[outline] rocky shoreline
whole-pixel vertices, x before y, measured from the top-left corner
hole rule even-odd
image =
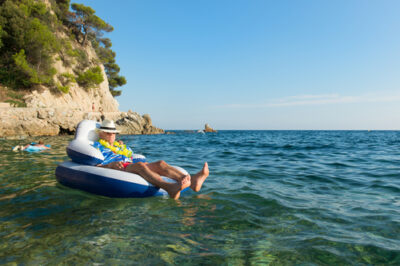
[[[158,128],[152,125],[151,117],[147,114],[142,116],[135,112],[130,111],[126,112],[91,112],[83,111],[79,109],[53,108],[39,108],[30,107],[26,108],[0,108],[0,138],[18,138],[32,136],[53,136],[67,134],[74,134],[77,125],[81,120],[86,119],[101,121],[102,114],[105,118],[114,120],[122,134],[163,134],[164,130]]]

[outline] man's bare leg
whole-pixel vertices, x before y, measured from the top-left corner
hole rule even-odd
[[[144,178],[144,179],[150,183],[167,191],[170,197],[177,200],[180,196],[180,192],[184,189],[190,186],[191,183],[189,174],[180,179],[182,180],[177,180],[177,183],[172,183],[164,181],[159,174],[153,171],[149,168],[147,164],[139,162],[140,163],[130,164],[124,169],[129,172],[137,174]]]
[[[209,163],[205,162],[203,168],[197,173],[191,177],[191,184],[190,186],[192,190],[196,192],[200,191],[201,187],[205,180],[209,175],[209,171],[208,164]]]
[[[149,163],[147,165],[151,170],[157,173],[162,176],[168,177],[177,181],[179,181],[183,179],[186,175],[181,172],[177,169],[168,164],[164,161],[160,160],[162,161],[160,161]]]

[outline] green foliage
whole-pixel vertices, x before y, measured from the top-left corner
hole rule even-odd
[[[90,68],[90,69],[83,73],[79,75],[78,76],[76,80],[79,85],[85,88],[91,88],[95,87],[105,80],[104,79],[102,73],[101,68],[97,66],[97,67]]]
[[[95,12],[96,11],[91,8],[92,7],[86,6],[82,4],[73,3],[71,6],[71,7],[76,13],[76,15],[84,20],[88,20],[90,17],[94,15]]]
[[[80,51],[81,50],[77,50],[69,49],[67,51],[67,55],[71,57],[75,57],[77,58],[81,57],[82,58]]]
[[[0,83],[15,89],[29,88],[39,84],[49,85],[65,93],[69,91],[69,82],[77,82],[86,88],[95,87],[104,80],[100,67],[93,67],[83,73],[83,71],[92,65],[102,63],[104,67],[110,85],[109,89],[114,96],[120,96],[121,92],[114,89],[127,83],[126,79],[118,74],[120,69],[115,60],[116,53],[111,50],[112,44],[110,39],[102,37],[105,32],[111,32],[114,28],[97,16],[92,8],[81,4],[71,4],[73,12],[69,10],[71,0],[49,0],[53,13],[42,0],[0,0]],[[57,77],[62,84],[54,84],[54,76],[56,72],[53,67],[54,59],[61,60],[66,67],[74,66],[74,73],[80,73],[76,79],[73,75],[69,76],[62,74]],[[99,60],[90,62],[84,47],[78,48],[70,43],[77,40],[83,45],[90,41],[98,56]],[[68,37],[66,38],[60,37],[59,31],[63,31]]]
[[[6,34],[5,33],[0,25],[0,48],[2,48],[3,44],[2,40],[2,36]]]
[[[20,74],[22,77],[23,75],[27,78],[21,80],[23,85],[26,87],[31,86],[34,84],[38,84],[39,82],[38,74],[29,64],[26,59],[25,52],[23,49],[21,51],[17,53],[12,57],[14,61],[16,68],[15,68]]]
[[[120,68],[115,62],[115,56],[116,56],[115,52],[110,49],[111,45],[111,41],[108,39],[101,39],[101,43],[104,47],[100,45],[97,47],[96,52],[99,58],[104,65],[106,74],[108,79],[110,91],[114,97],[121,95],[121,91],[115,90],[116,87],[125,85],[126,81],[125,77],[119,75]]]
[[[70,14],[69,9],[70,4],[70,0],[51,0],[52,8],[54,11],[59,20],[60,20],[65,23],[69,22],[68,21],[68,18]]]
[[[2,28],[6,33],[6,34],[3,38],[4,45],[10,48],[16,48],[18,51],[23,48],[25,31],[27,31],[29,26],[26,17],[26,12],[22,9],[18,8],[18,6],[11,1],[7,0],[0,8],[0,24]],[[12,53],[9,48],[8,50],[2,49],[3,51]]]
[[[121,90],[110,90],[111,93],[113,97],[120,96],[122,92]]]
[[[9,90],[8,92],[7,90],[7,96],[12,98],[18,100],[22,101],[23,99],[23,97],[24,95],[20,93],[18,93],[14,91]]]
[[[110,86],[111,93],[115,96],[119,96],[122,91],[114,91],[114,88],[126,84],[126,79],[118,74],[120,70],[118,65],[115,62],[115,52],[110,49],[112,45],[110,38],[101,38],[103,31],[110,32],[114,29],[111,26],[95,15],[95,11],[90,7],[80,4],[73,3],[71,7],[75,12],[75,17],[71,20],[76,26],[79,33],[83,33],[82,44],[84,44],[87,39],[91,40],[93,46],[100,60],[104,65],[107,76]]]
[[[116,87],[125,85],[127,83],[125,77],[119,75],[120,67],[115,63],[115,60],[111,60],[112,63],[107,63],[105,64],[105,68],[109,83],[109,87],[111,92],[114,96],[118,96],[122,93],[120,91],[116,91],[115,89]]]
[[[46,6],[44,2],[40,1],[30,0],[19,0],[20,3],[19,3],[18,7],[24,12],[26,17],[31,18],[36,18],[51,28],[53,28],[53,23],[54,25],[56,21],[56,17],[52,14],[49,11]]]
[[[80,72],[81,72],[88,67],[90,63],[88,57],[86,53],[83,49],[78,49],[73,51],[77,54],[77,62],[78,60],[77,71]]]
[[[48,12],[48,11],[45,4],[43,2],[30,0],[22,0],[20,5],[18,6],[27,14],[25,15],[29,16],[38,17],[36,18],[44,17]]]
[[[56,86],[58,90],[66,94],[68,93],[70,88],[68,87],[70,86],[65,86],[58,84],[56,85],[58,86]]]
[[[64,65],[68,67],[75,63],[76,63],[76,59],[79,58],[80,55],[78,51],[73,49],[71,42],[69,39],[62,39],[60,40],[61,44],[60,54],[61,60],[62,60]]]
[[[35,18],[31,21],[29,29],[25,35],[26,40],[25,43],[31,50],[28,55],[31,59],[30,61],[34,64],[38,63],[39,65],[43,60],[48,64],[52,63],[51,55],[59,51],[61,47],[60,43],[55,36],[46,25],[42,24],[39,19]]]
[[[112,44],[110,39],[108,38],[102,38],[98,40],[103,44],[105,48],[111,48]]]
[[[75,77],[73,74],[69,73],[63,73],[59,75],[58,76],[59,81],[60,79],[61,84],[57,84],[56,87],[58,90],[64,93],[68,93],[70,88],[69,86],[71,82],[76,82]]]
[[[0,82],[11,87],[29,87],[36,84],[51,84],[55,71],[52,67],[53,61],[53,56],[60,48],[60,43],[52,31],[52,24],[51,15],[48,11],[44,3],[40,1],[28,0],[13,1],[7,0],[0,6],[0,26],[2,30],[2,41],[3,45],[0,50]]]
[[[11,106],[16,107],[25,107],[27,106],[25,102],[23,102],[16,100],[8,99],[10,100],[6,100],[5,102],[10,103]]]
[[[77,34],[82,33],[83,37],[81,42],[84,46],[88,37],[89,36],[96,37],[102,34],[102,31],[111,32],[113,29],[113,27],[94,14],[95,12],[91,7],[80,4],[72,3],[71,7],[75,12],[71,17],[71,21],[74,26],[75,24]]]
[[[11,106],[18,107],[26,107],[26,103],[25,103],[23,98],[24,94],[19,92],[7,89],[6,90],[6,95],[8,99],[4,100],[4,102],[7,102],[11,104]],[[3,87],[2,89],[4,89]]]
[[[100,60],[103,64],[114,63],[115,61],[115,56],[116,56],[115,52],[110,49],[99,46],[96,50],[96,54],[97,54]]]
[[[21,76],[25,76],[25,78],[21,80],[23,85],[26,87],[29,87],[36,84],[52,84],[52,79],[56,71],[54,68],[49,68],[46,72],[40,73],[28,63],[27,59],[26,61],[25,51],[22,49],[21,51],[17,53],[12,57],[14,61],[16,69]]]
[[[63,85],[70,84],[72,82],[76,82],[75,76],[73,74],[69,73],[62,73],[59,77],[59,78],[63,84]]]

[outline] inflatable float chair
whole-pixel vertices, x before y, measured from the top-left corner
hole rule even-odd
[[[110,197],[124,198],[129,197],[147,197],[152,196],[169,195],[166,191],[160,188],[154,186],[138,175],[123,171],[99,167],[95,166],[103,162],[104,157],[100,151],[91,145],[98,140],[97,128],[101,125],[94,120],[83,120],[78,124],[74,140],[70,142],[67,148],[67,153],[71,161],[66,161],[58,165],[55,172],[57,181],[63,185],[95,194]],[[136,161],[145,161],[145,156],[136,154],[133,156]],[[174,166],[186,176],[187,171],[182,168]],[[165,177],[161,177],[168,182],[176,182],[175,180]]]

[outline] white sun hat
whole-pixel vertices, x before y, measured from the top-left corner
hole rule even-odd
[[[116,129],[114,122],[114,121],[106,119],[104,120],[103,120],[101,125],[99,129],[97,130],[110,133],[119,133],[120,131]]]

